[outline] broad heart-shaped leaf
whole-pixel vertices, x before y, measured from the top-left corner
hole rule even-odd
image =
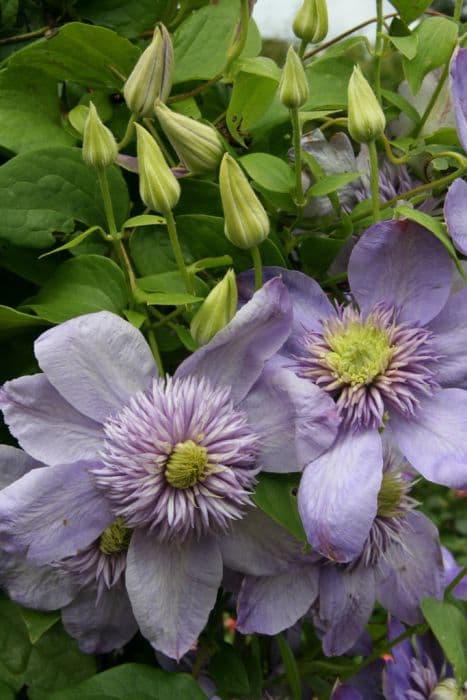
[[[241,144],[245,146],[243,138],[263,117],[265,112],[271,103],[276,93],[280,78],[280,71],[274,61],[265,57],[249,58],[242,62],[235,77],[232,95],[227,111],[226,120],[230,134]]]
[[[20,608],[20,613],[27,628],[31,643],[34,644],[52,627],[60,620],[60,612],[45,612],[24,608]]]
[[[219,692],[228,696],[235,695],[247,696],[250,695],[250,686],[247,671],[237,651],[229,644],[223,643],[220,648],[210,660],[208,670],[210,675],[215,682]]]
[[[58,80],[69,80],[90,88],[103,88],[120,89],[125,79],[130,73],[140,54],[139,49],[127,40],[108,29],[83,23],[73,22],[60,28],[53,38],[40,40],[13,54],[8,61],[10,65],[25,65],[35,69],[41,69]]]
[[[161,18],[161,14],[166,6],[166,0],[139,0],[135,2],[131,0],[100,0],[96,2],[92,0],[80,0],[75,4],[75,9],[81,18],[99,25],[103,25],[129,38],[136,38],[142,31],[152,29]]]
[[[61,122],[60,112],[56,81],[39,69],[18,66],[8,68],[0,73],[0,147],[16,153],[35,148],[43,148],[44,144],[62,146],[75,144],[75,139],[65,131]]]
[[[59,147],[24,152],[0,167],[0,237],[18,246],[37,248],[50,247],[54,242],[53,232],[73,233],[76,220],[86,225],[99,225],[106,229],[106,221],[98,181],[94,171],[83,163],[80,149]],[[106,169],[118,227],[125,220],[129,206],[128,190],[121,173],[116,167]]]
[[[300,474],[271,474],[263,472],[259,476],[255,492],[252,497],[257,506],[299,540],[307,543],[307,539],[298,510],[296,493],[300,482]]]
[[[227,50],[230,45],[235,28],[240,17],[240,0],[217,0],[217,2],[203,7],[188,17],[176,30],[173,37],[175,60],[174,84],[195,80],[204,80],[212,78],[221,72],[225,66]],[[255,24],[251,19],[250,23],[247,42],[242,54],[243,58],[257,55],[261,48],[261,42]]]
[[[105,310],[120,314],[127,305],[128,301],[128,296],[125,278],[121,269],[110,259],[96,255],[85,255],[68,260],[58,267],[55,273],[39,292],[36,296],[28,301],[27,308],[31,309],[42,318],[53,323],[59,323],[79,315]]]
[[[398,12],[401,18],[407,25],[418,17],[432,4],[432,0],[390,0],[391,3]]]
[[[458,34],[458,28],[456,23],[446,17],[429,17],[420,23],[413,33],[418,39],[418,47],[415,57],[411,60],[403,56],[403,67],[404,73],[413,94],[417,94],[422,84],[424,78],[430,71],[443,65],[449,60],[455,46]]]
[[[422,599],[421,607],[423,614],[433,633],[439,642],[448,660],[453,666],[459,685],[467,680],[467,622],[462,612],[455,605],[431,598]]]
[[[333,58],[326,58],[320,59],[309,64],[306,68],[306,73],[310,88],[310,95],[302,110],[311,110],[325,108],[341,108],[347,106],[347,91],[348,85],[354,66],[354,62],[345,57],[337,57]]]
[[[293,172],[289,165],[281,159],[267,153],[251,153],[240,158],[241,163],[251,178],[260,186],[270,191],[276,192],[289,193],[294,185],[294,177]]]
[[[37,317],[17,311],[18,310],[5,306],[0,306],[0,338],[11,336],[19,332],[37,327],[48,325],[46,321]]]
[[[357,172],[349,172],[336,175],[325,176],[313,185],[311,187],[308,191],[307,196],[311,196],[318,197],[327,195],[332,193],[358,178],[360,178],[361,174]]]
[[[207,700],[207,697],[193,678],[187,674],[181,673],[171,673],[142,664],[128,663],[113,668],[98,674],[74,687],[70,687],[49,696],[48,700]]]

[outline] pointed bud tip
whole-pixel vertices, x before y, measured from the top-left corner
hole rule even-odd
[[[348,86],[348,129],[350,134],[354,140],[360,143],[367,143],[372,141],[383,133],[385,128],[386,122],[384,113],[371,87],[365,78],[359,66],[355,66]]]
[[[279,99],[284,106],[290,109],[297,109],[305,103],[309,95],[309,89],[306,74],[302,62],[292,46],[288,51],[279,86]]]
[[[191,333],[194,339],[201,345],[207,344],[211,339],[231,321],[236,312],[238,300],[238,294],[234,270],[230,269],[225,275],[223,279],[212,289],[191,321],[190,328]]]
[[[153,211],[164,213],[172,210],[178,202],[180,195],[180,185],[168,165],[157,143],[147,130],[139,124],[135,124],[137,136],[137,151],[139,174],[139,186],[141,199],[147,207]]]
[[[118,152],[118,147],[115,139],[111,131],[103,124],[93,103],[90,102],[87,116],[84,124],[83,137],[82,156],[85,163],[90,166],[96,168],[104,168],[109,166],[114,162]]]
[[[293,31],[296,36],[307,43],[319,43],[324,40],[328,32],[328,14],[326,0],[305,0],[296,14],[293,23]]]

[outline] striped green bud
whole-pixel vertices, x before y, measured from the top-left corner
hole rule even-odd
[[[180,196],[180,186],[167,163],[156,141],[141,125],[136,124],[137,140],[137,151],[139,175],[139,189],[141,199],[148,208],[154,211],[164,213],[173,209],[176,205]]]
[[[126,82],[123,89],[124,99],[130,111],[141,117],[152,116],[155,99],[165,101],[169,95],[172,86],[173,64],[174,59],[172,41],[169,33],[163,24],[158,24],[155,29],[152,41],[141,55]]]
[[[328,32],[328,14],[326,0],[305,0],[295,16],[293,23],[293,30],[295,35],[307,43],[318,43],[324,40]]]
[[[228,324],[236,313],[238,298],[237,286],[234,273],[231,268],[223,278],[210,292],[193,318],[190,325],[190,330],[193,337],[200,345],[207,344],[214,336],[218,332]]]
[[[209,125],[201,123],[187,116],[174,112],[161,102],[157,100],[154,107],[156,115],[163,130],[180,159],[189,171],[195,174],[209,172],[217,168],[224,153],[224,149],[216,129]]]
[[[90,102],[87,116],[84,124],[83,137],[82,156],[85,163],[94,168],[104,168],[110,166],[114,161],[118,153],[118,147],[113,134],[102,122],[93,103]]]
[[[291,46],[288,51],[279,86],[279,99],[284,106],[290,109],[297,109],[305,103],[309,95],[309,88],[304,68],[302,62],[293,48]]]
[[[221,197],[224,213],[224,225],[225,235],[232,244],[243,249],[249,249],[259,245],[268,235],[270,227],[268,216],[239,165],[229,154],[225,154],[221,164],[219,180]]]
[[[348,129],[350,134],[354,140],[360,143],[368,143],[373,141],[383,133],[385,128],[386,122],[383,111],[371,87],[363,75],[359,66],[355,66],[348,86]]]

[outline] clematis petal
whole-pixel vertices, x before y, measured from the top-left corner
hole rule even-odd
[[[444,572],[444,587],[447,587],[460,572],[463,569],[457,563],[450,551],[446,547],[442,546],[441,548],[442,552]],[[452,594],[456,597],[462,600],[467,600],[467,575],[466,573],[462,579],[452,591]]]
[[[0,406],[4,413],[5,420],[11,432],[26,451],[35,458],[50,465],[61,464],[79,460],[96,458],[102,446],[104,436],[101,425],[80,413],[63,399],[43,373],[30,376],[26,376],[7,382],[0,391]]]
[[[428,326],[434,333],[433,344],[433,351],[441,357],[437,368],[436,380],[441,386],[467,389],[467,359],[465,355],[465,350],[467,342],[467,289],[464,288],[450,297],[446,305],[437,317],[432,320]]]
[[[156,371],[151,351],[142,334],[130,324],[118,316],[106,311],[76,317],[49,330],[39,337],[35,344],[35,353],[40,366],[53,386],[76,409],[90,418],[102,423],[113,413],[121,408],[136,393],[147,388]]]
[[[181,543],[173,542],[160,542],[153,536],[141,530],[136,530],[132,537],[127,557],[126,584],[132,607],[141,632],[155,648],[172,658],[178,659],[190,649],[202,631],[215,604],[218,589],[222,579],[222,559],[218,545],[214,538],[204,538]]]
[[[175,378],[190,375],[204,376],[215,386],[222,385],[231,386],[234,403],[242,400],[259,377],[267,360],[282,346],[290,331],[292,316],[290,299],[284,286],[280,279],[276,278],[266,283],[236,314],[232,320],[225,328],[218,332],[208,344],[200,348],[180,365],[175,374]]]
[[[351,648],[359,638],[367,623],[374,606],[375,596],[375,586],[373,570],[362,566],[358,566],[350,570],[346,567],[327,566],[323,564],[320,577],[319,612],[320,620],[326,630],[322,641],[324,653],[328,656],[341,655]]]
[[[244,634],[258,633],[272,635],[279,633],[297,622],[302,616],[306,614],[318,595],[319,569],[317,565],[309,565],[293,568],[287,572],[276,576],[254,577],[247,576],[243,581],[238,598],[237,611],[237,629]]]
[[[110,652],[123,646],[137,633],[137,626],[124,584],[119,582],[110,589],[105,589],[97,600],[97,589],[91,586],[85,587],[69,605],[62,610],[62,620],[65,630],[78,641],[79,647],[83,652],[90,654],[101,654]]]
[[[336,562],[348,562],[357,556],[361,551],[377,512],[377,496],[381,485],[383,460],[381,439],[377,430],[370,429],[358,432],[342,431],[331,448],[323,455],[306,467],[302,476],[298,494],[298,507],[306,533],[311,544],[326,557]]]
[[[43,466],[22,450],[17,448],[6,445],[0,445],[0,490],[14,482],[32,469]]]
[[[463,147],[467,152],[467,91],[465,81],[465,77],[467,70],[467,50],[463,48],[458,48],[455,52],[452,60],[450,69],[451,85],[458,137]]]
[[[340,420],[333,401],[330,396],[311,382],[300,379],[294,373],[282,366],[282,361],[277,357],[267,362],[260,378],[241,405],[250,418],[250,422],[259,438],[259,453],[257,462],[263,471],[282,473],[301,470],[305,464],[321,455],[334,441]]]
[[[466,203],[467,191],[467,183],[459,177],[450,186],[446,195],[444,207],[445,218],[448,230],[455,246],[464,256],[467,252],[467,207]],[[466,122],[466,137],[467,135],[467,120]]]
[[[434,237],[432,233],[408,220],[394,220],[374,224],[362,236],[351,254],[348,270],[349,280],[353,295],[363,312],[370,312],[377,303],[382,302],[386,305],[393,305],[400,310],[399,321],[413,321],[424,324],[434,318],[444,306],[449,296],[453,275],[453,266],[448,254],[441,242]]]
[[[43,564],[75,554],[98,537],[115,520],[106,501],[100,492],[96,490],[89,472],[90,463],[78,462],[73,464],[34,469],[0,492],[0,544],[6,552],[19,553],[27,551],[29,560],[37,564]]]
[[[420,608],[420,602],[425,597],[440,597],[443,589],[443,564],[438,532],[435,526],[422,513],[412,512],[406,516],[405,527],[400,534],[401,544],[393,543],[381,559],[376,581],[376,594],[378,599],[385,608],[398,619],[411,625],[424,621]]]
[[[391,429],[400,449],[411,464],[428,480],[454,488],[467,488],[467,390],[450,388],[438,391],[435,395],[422,399],[415,415],[408,417],[394,413],[390,418]]]

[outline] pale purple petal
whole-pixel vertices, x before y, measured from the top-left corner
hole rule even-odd
[[[159,542],[155,537],[137,529],[132,538],[128,552],[126,576],[127,589],[136,619],[142,633],[156,649],[173,658],[180,659],[193,645],[202,631],[215,604],[217,593],[222,577],[222,558],[216,539],[206,537],[181,543],[175,542]]]
[[[391,648],[391,658],[385,661],[385,667],[383,673],[383,681],[384,697],[388,700],[400,700],[407,697],[406,692],[411,689],[410,677],[410,673],[412,669],[411,660],[414,655],[414,651],[410,640],[406,639]],[[389,630],[388,639],[392,640],[402,635],[407,629],[395,619],[390,617],[389,622]]]
[[[47,611],[56,610],[71,602],[80,589],[74,578],[49,565],[39,566],[29,563],[24,554],[16,555],[1,552],[0,557],[0,586],[13,601],[25,607]]]
[[[253,577],[247,576],[244,580],[238,597],[237,612],[237,630],[244,634],[258,633],[272,635],[279,633],[297,622],[309,609],[317,597],[318,592],[319,570],[317,565],[308,564],[291,570],[281,575],[265,577]]]
[[[34,469],[0,493],[0,544],[6,551],[16,553],[28,551],[28,559],[37,564],[43,564],[76,554],[78,550],[91,543],[110,525],[114,518],[102,494],[96,490],[89,472],[90,464],[85,462],[78,462],[70,465],[59,465],[53,468],[47,467]]]
[[[76,317],[49,330],[39,337],[35,344],[35,353],[41,368],[51,383],[70,404],[87,416],[102,423],[113,413],[119,410],[136,393],[147,388],[156,371],[152,354],[142,334],[129,323],[118,316],[106,311]]]
[[[421,400],[421,404],[415,414],[409,418],[395,413],[390,416],[390,424],[400,449],[408,460],[426,479],[445,486],[462,489],[467,487],[467,391],[462,389],[441,389],[434,395]]]
[[[319,330],[321,326],[321,320],[336,314],[335,309],[317,282],[300,272],[277,267],[266,267],[263,272],[266,280],[279,276],[285,285],[291,297],[293,309],[293,320],[291,332],[284,349],[289,353],[295,353],[302,349],[300,342],[306,330]],[[254,291],[254,274],[252,270],[239,274],[237,281],[240,300],[250,299]]]
[[[450,67],[451,85],[458,137],[463,147],[467,152],[467,89],[465,77],[467,73],[467,49],[463,48],[458,48],[454,54]]]
[[[452,295],[443,309],[437,317],[431,321],[428,327],[433,331],[434,335],[432,348],[434,352],[441,357],[437,367],[436,380],[442,387],[453,387],[467,389],[467,289],[465,288]]]
[[[105,589],[98,598],[96,587],[85,587],[69,605],[62,610],[62,620],[65,630],[78,641],[79,648],[84,652],[90,654],[100,654],[107,653],[123,646],[132,638],[137,631],[137,626],[124,584],[119,582],[110,589]]]
[[[433,523],[421,513],[411,512],[406,517],[404,528],[400,534],[401,544],[393,543],[380,561],[376,582],[376,595],[383,607],[400,620],[411,625],[424,621],[419,605],[422,599],[426,597],[440,598],[443,590],[443,565],[438,532]]]
[[[31,470],[43,465],[35,460],[22,450],[8,445],[0,445],[0,489],[5,488]]]
[[[61,464],[79,460],[96,458],[102,446],[104,437],[101,425],[80,413],[68,403],[64,399],[50,383],[44,374],[29,375],[5,383],[0,391],[0,403],[7,425],[22,447],[33,457],[50,465]]]
[[[373,570],[362,566],[350,570],[345,567],[328,566],[324,564],[321,571],[320,580],[319,609],[319,617],[326,631],[322,640],[323,650],[327,656],[340,655],[344,653],[354,645],[363,631],[372,612],[375,598]]]
[[[224,565],[233,571],[252,576],[271,576],[284,573],[304,560],[303,551],[303,544],[296,539],[259,509],[251,509],[244,518],[233,523],[229,533],[219,538],[219,544],[223,557]]]
[[[446,223],[450,235],[456,248],[463,254],[467,254],[467,183],[459,177],[450,186],[446,195],[444,209]],[[466,126],[466,137],[467,135],[467,124]]]
[[[248,413],[250,422],[259,438],[259,451],[257,463],[263,471],[282,473],[299,471],[308,463],[322,454],[334,441],[340,420],[334,402],[330,396],[311,382],[298,378],[292,371],[281,366],[281,360],[276,357],[267,363],[262,375],[240,406]]]
[[[329,700],[363,700],[363,697],[359,691],[351,686],[347,684],[342,684],[338,681],[332,692]]]
[[[415,321],[423,324],[433,319],[446,303],[450,292],[453,274],[453,266],[448,254],[441,242],[429,231],[410,221],[406,219],[376,223],[367,230],[356,245],[350,257],[348,272],[350,285],[355,299],[364,313],[371,311],[376,304],[380,302],[400,308],[399,321]]]
[[[290,298],[281,280],[276,278],[265,284],[248,303],[239,310],[229,324],[214,336],[208,344],[199,349],[182,363],[175,373],[176,378],[184,377],[188,375],[205,376],[214,386],[223,385],[232,387],[232,396],[235,402],[241,401],[259,377],[266,361],[279,350],[289,334],[292,318]]]
[[[310,543],[327,558],[340,562],[347,562],[359,555],[369,532],[377,511],[377,496],[381,485],[383,460],[381,439],[377,430],[371,429],[358,432],[342,431],[335,443],[325,454],[307,466],[302,476],[298,494],[298,508]]]
[[[447,587],[460,572],[462,569],[455,560],[452,554],[446,547],[442,546],[442,552],[444,572],[444,587]],[[462,600],[467,600],[467,572],[463,578],[452,591],[452,595]]]

